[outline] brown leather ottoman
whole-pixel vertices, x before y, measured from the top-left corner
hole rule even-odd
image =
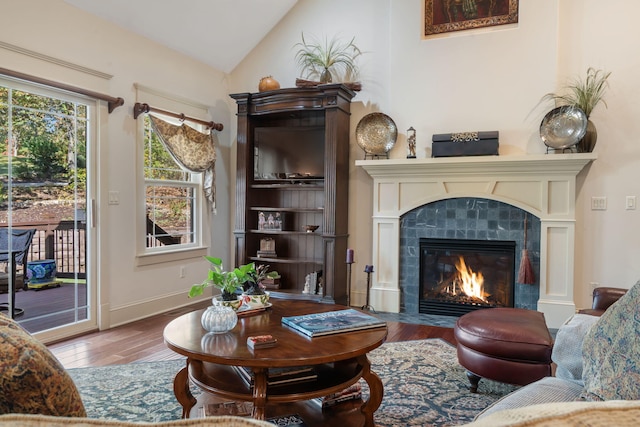
[[[541,312],[517,308],[488,308],[467,313],[458,319],[454,328],[454,335],[457,342],[457,354],[459,363],[467,370],[467,376],[471,384],[470,391],[476,393],[480,379],[485,378],[510,384],[525,385],[551,375],[551,357],[553,340],[546,325],[544,316]]]

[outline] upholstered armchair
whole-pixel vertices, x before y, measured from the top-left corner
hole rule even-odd
[[[585,309],[579,310],[579,313],[584,314],[588,314],[596,316],[601,316],[605,310],[626,293],[628,289],[609,287],[598,287],[593,290],[593,298],[592,307],[589,309]]]

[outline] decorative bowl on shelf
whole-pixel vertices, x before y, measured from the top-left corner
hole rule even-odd
[[[377,112],[373,112],[364,116],[357,125],[356,130],[356,143],[364,150],[366,155],[375,156],[386,156],[388,152],[392,149],[396,142],[397,138],[397,126],[391,117],[383,113]]]
[[[319,227],[319,225],[305,225],[305,227],[304,228],[307,233],[312,233],[316,231]]]

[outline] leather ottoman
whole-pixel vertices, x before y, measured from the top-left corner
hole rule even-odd
[[[516,385],[525,385],[551,375],[551,357],[553,341],[542,313],[537,311],[517,308],[488,308],[467,313],[458,319],[454,328],[454,336],[457,342],[457,354],[459,363],[467,370],[467,376],[471,384],[471,392],[477,392],[479,380],[483,378]]]

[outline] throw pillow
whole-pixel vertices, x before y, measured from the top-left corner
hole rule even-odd
[[[0,414],[13,413],[23,413],[82,417],[87,416],[78,391],[70,377],[56,358],[43,344],[34,338],[15,321],[0,313]]]
[[[640,336],[640,280],[621,298],[605,311],[598,322],[591,328],[583,343],[583,378],[585,385],[585,389],[581,397],[586,400],[635,400],[640,399]]]
[[[599,317],[585,314],[576,314],[571,317],[558,329],[552,352],[552,360],[557,365],[555,377],[579,383],[582,383],[583,364],[582,357],[582,344],[585,337],[592,327],[599,319]]]

